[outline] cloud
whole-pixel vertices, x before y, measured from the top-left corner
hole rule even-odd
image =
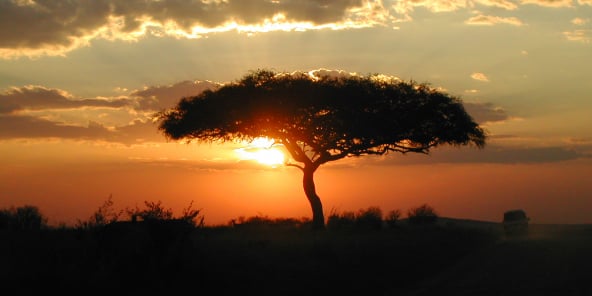
[[[575,19],[572,19],[571,23],[575,25],[580,26],[584,25],[590,21],[590,19],[577,18],[573,18]]]
[[[518,8],[518,6],[514,3],[510,1],[502,0],[475,0],[474,2],[487,6],[502,8],[508,10],[514,10]]]
[[[585,43],[590,43],[591,38],[589,37],[591,30],[588,30],[580,29],[578,30],[568,31],[564,31],[563,34],[567,40]]]
[[[545,7],[558,8],[568,7],[572,7],[573,1],[574,0],[521,0],[521,4],[532,4],[541,6]]]
[[[75,97],[64,90],[48,88],[41,86],[31,86],[10,89],[4,93],[0,93],[0,114],[10,113],[26,109],[31,110],[69,108],[92,107],[101,107],[118,108],[129,104],[128,100],[124,99],[80,99]]]
[[[0,2],[0,28],[14,28],[0,31],[0,57],[11,58],[22,56],[61,55],[80,47],[89,45],[91,40],[98,38],[135,41],[145,35],[198,38],[211,33],[231,31],[248,32],[263,32],[280,30],[289,31],[297,30],[355,28],[382,25],[389,20],[389,12],[382,5],[381,1],[369,0],[320,1],[316,0],[284,0],[280,1],[238,0],[185,1],[173,0],[133,0],[75,1],[63,0],[41,1],[28,1],[8,0]]]
[[[466,110],[473,118],[477,122],[481,124],[488,123],[498,122],[503,121],[510,119],[510,117],[504,109],[500,107],[497,107],[490,103],[482,103],[466,102],[462,102]]]
[[[482,149],[478,149],[471,147],[457,147],[443,146],[432,149],[429,155],[419,154],[387,155],[384,157],[373,157],[369,156],[359,160],[354,160],[347,165],[362,166],[367,165],[371,166],[414,165],[421,164],[425,165],[459,163],[476,163],[499,164],[517,164],[554,163],[573,160],[590,158],[592,155],[571,148],[558,146],[550,147],[504,147],[493,144],[489,144]]]
[[[109,130],[98,123],[94,122],[90,122],[87,127],[66,125],[44,119],[29,116],[13,115],[5,115],[0,115],[0,139],[4,140],[9,139],[34,138],[54,138],[77,139],[98,139],[107,137]]]
[[[57,138],[106,141],[129,144],[154,141],[161,142],[167,140],[159,132],[156,125],[151,121],[151,117],[155,112],[174,107],[181,98],[197,95],[205,90],[219,88],[223,83],[207,81],[191,81],[187,80],[165,86],[152,86],[122,94],[115,98],[79,98],[65,90],[38,86],[14,87],[0,94],[0,139],[43,138]],[[464,103],[468,112],[480,123],[503,121],[509,119],[505,110],[487,103],[470,103]],[[309,71],[309,75],[340,77],[358,75],[347,71],[321,68]],[[384,75],[379,78],[399,80],[397,77]]]
[[[472,73],[471,76],[472,79],[485,82],[489,82],[489,81],[488,77],[484,74],[479,72],[474,72],[476,73]]]
[[[97,140],[129,144],[151,141],[161,142],[165,140],[164,136],[160,135],[155,124],[148,120],[149,115],[160,108],[169,107],[172,102],[179,99],[184,95],[196,94],[216,84],[206,82],[181,82],[170,86],[160,87],[150,87],[143,90],[132,92],[128,97],[108,98],[78,98],[64,90],[39,86],[14,87],[0,94],[0,139],[45,138],[56,138],[86,140]],[[112,126],[106,126],[107,121],[120,123]]]
[[[276,31],[296,31],[350,29],[380,26],[398,28],[393,24],[413,20],[411,14],[420,7],[434,13],[454,12],[463,9],[473,10],[478,6],[515,11],[520,7],[515,1],[503,0],[411,0],[342,0],[338,1],[320,0],[135,0],[72,1],[68,0],[37,1],[20,0],[0,0],[0,29],[0,46],[0,58],[6,59],[23,57],[62,56],[73,50],[90,45],[96,39],[138,41],[147,35],[155,36],[196,39],[213,34],[230,31],[249,34]],[[504,23],[514,25],[522,25],[518,18],[506,18],[480,15],[470,19],[466,23],[479,25]],[[521,0],[519,5],[536,5],[555,8],[573,7],[573,0]],[[592,5],[592,0],[577,0],[578,5]]]
[[[442,12],[448,12],[455,11],[459,9],[466,8],[469,2],[464,0],[445,0],[441,1],[423,0],[414,0],[412,1],[394,1],[393,7],[398,13],[405,14],[412,12],[416,7],[421,7],[429,10],[429,11],[437,13]],[[486,3],[492,1],[482,1]]]
[[[502,18],[504,17],[491,16],[480,14],[470,18],[464,23],[471,25],[487,25],[489,26],[499,24],[507,24],[517,26],[521,26],[524,24],[520,20],[514,17]]]
[[[183,81],[171,85],[163,86],[157,86],[147,87],[143,90],[131,92],[129,96],[133,98],[138,102],[136,107],[140,110],[147,110],[158,111],[173,107],[182,98],[197,95],[205,90],[212,90],[218,88],[221,84],[208,81]]]
[[[448,149],[440,151],[439,155],[435,155],[441,162],[470,163],[503,163],[507,164],[522,163],[549,163],[573,160],[588,157],[581,153],[565,147],[544,147],[522,148],[513,148],[497,146],[492,145],[480,151],[473,149],[465,149],[465,151],[455,151],[452,149]]]
[[[146,142],[162,142],[166,139],[159,133],[155,124],[151,122],[136,121],[128,125],[121,126],[114,129],[110,129],[97,122],[90,121],[87,126],[75,126],[36,117],[19,115],[8,115],[4,114],[0,116],[0,140],[54,138],[78,140],[114,142],[128,145],[135,144],[140,144]]]

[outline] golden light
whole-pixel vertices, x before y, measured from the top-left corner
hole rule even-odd
[[[276,167],[284,163],[285,157],[284,153],[280,150],[279,145],[275,144],[273,139],[271,139],[260,137],[262,138],[257,138],[250,142],[247,147],[240,148],[235,150],[236,153],[240,160],[253,160],[261,164]]]

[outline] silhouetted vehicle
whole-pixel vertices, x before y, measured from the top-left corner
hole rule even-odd
[[[509,236],[517,236],[526,235],[528,232],[528,226],[530,218],[527,216],[525,211],[520,209],[512,210],[504,212],[503,226],[505,234]]]

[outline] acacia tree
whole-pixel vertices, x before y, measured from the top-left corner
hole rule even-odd
[[[486,134],[465,110],[460,99],[437,90],[426,84],[387,78],[381,75],[335,77],[310,75],[306,72],[280,73],[269,70],[250,71],[243,78],[213,90],[207,90],[195,96],[182,98],[175,107],[158,113],[159,128],[169,139],[208,142],[241,140],[250,141],[258,137],[267,137],[284,146],[296,163],[286,163],[303,171],[303,189],[312,209],[313,228],[324,228],[325,224],[322,203],[315,189],[314,173],[322,164],[348,157],[356,157],[366,155],[383,155],[390,152],[409,153],[429,153],[430,149],[443,144],[456,145],[474,145],[481,149],[485,144]]]

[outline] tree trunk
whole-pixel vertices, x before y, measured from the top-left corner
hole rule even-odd
[[[322,203],[319,197],[316,192],[314,181],[314,175],[315,169],[305,168],[303,170],[303,187],[307,198],[311,206],[313,216],[312,223],[312,228],[316,230],[323,229],[325,228],[325,223],[323,210]]]

